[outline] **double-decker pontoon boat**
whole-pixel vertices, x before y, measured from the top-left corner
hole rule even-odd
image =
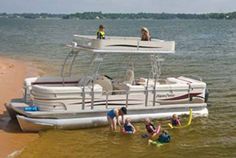
[[[191,107],[194,116],[204,116],[208,115],[206,100],[207,100],[207,89],[206,84],[200,80],[183,76],[177,77],[169,77],[165,79],[160,79],[160,61],[159,54],[175,53],[175,42],[152,39],[152,41],[142,41],[136,37],[108,37],[102,41],[93,36],[75,35],[75,40],[69,46],[71,50],[64,62],[60,77],[40,77],[26,78],[24,82],[24,97],[19,99],[14,99],[9,102],[6,107],[12,119],[17,118],[19,125],[23,131],[37,131],[51,128],[66,129],[72,129],[93,127],[105,125],[107,124],[106,112],[111,109],[123,106],[127,106],[128,112],[127,117],[129,117],[135,122],[141,121],[147,117],[154,119],[171,117],[173,113],[180,115],[188,113]],[[127,69],[125,80],[116,80],[106,75],[102,75],[98,73],[100,66],[103,61],[103,57],[107,55],[126,55],[148,57],[151,59],[150,70],[146,70],[151,75],[135,78],[133,67]],[[76,59],[80,52],[94,54],[96,59],[99,63],[94,74],[80,77],[70,76]],[[68,67],[69,76],[65,76],[65,67],[68,62],[71,58],[69,69]],[[25,107],[37,107],[37,111],[27,111]]]

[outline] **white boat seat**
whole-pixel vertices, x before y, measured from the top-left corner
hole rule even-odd
[[[125,90],[132,91],[144,91],[145,90],[145,86],[143,85],[132,85],[128,83],[126,85],[127,89]]]
[[[56,87],[39,85],[34,85],[32,86],[32,90],[31,92],[34,97],[34,98],[43,99],[51,99],[72,98],[81,98],[83,90],[83,87],[75,86],[69,86],[65,87],[61,86]],[[99,96],[97,95],[101,96],[102,94],[102,87],[98,84],[94,84],[94,95]],[[91,96],[92,87],[90,86],[85,86],[85,92],[88,92],[85,94]]]
[[[169,77],[168,79],[167,77],[167,81],[171,83],[182,84],[187,84],[188,82],[181,80],[178,79],[173,77]]]

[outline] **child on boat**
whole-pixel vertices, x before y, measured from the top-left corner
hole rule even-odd
[[[131,121],[128,117],[127,119],[126,117],[125,122],[122,128],[122,133],[127,134],[134,134],[136,131],[135,127],[131,124]]]
[[[171,120],[172,127],[173,126],[181,126],[180,120],[178,116],[175,114],[173,114]]]
[[[145,119],[145,124],[146,130],[148,134],[148,137],[151,138],[155,136],[159,133],[161,126],[159,123],[157,130],[155,127],[152,123],[150,119],[148,118]]]
[[[143,27],[141,29],[141,40],[144,41],[151,41],[151,38],[150,33],[148,29],[149,28]]]
[[[107,112],[107,118],[110,128],[111,131],[115,131],[116,129],[117,122],[120,127],[121,127],[121,124],[119,120],[119,116],[121,116],[122,120],[122,124],[124,121],[124,115],[127,114],[127,110],[126,107],[123,107],[119,108],[113,109]]]
[[[105,39],[105,27],[102,25],[100,25],[98,30],[96,34],[97,34],[97,39]]]

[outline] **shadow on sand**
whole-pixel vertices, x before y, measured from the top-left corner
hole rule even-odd
[[[16,119],[10,119],[12,118],[8,115],[7,111],[5,111],[1,114],[0,115],[0,129],[6,132],[11,133],[23,133],[20,128],[20,127]]]

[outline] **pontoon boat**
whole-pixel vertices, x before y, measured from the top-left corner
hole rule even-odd
[[[165,79],[160,79],[160,64],[161,60],[158,55],[173,53],[175,52],[175,42],[152,39],[152,41],[142,41],[136,37],[108,37],[104,40],[99,40],[94,36],[74,35],[75,39],[70,45],[66,45],[71,49],[64,62],[60,77],[38,77],[26,78],[24,82],[24,97],[17,99],[13,99],[5,105],[12,119],[17,118],[19,125],[23,131],[29,131],[33,132],[52,128],[65,129],[73,129],[95,127],[107,124],[106,114],[109,109],[126,106],[128,110],[127,117],[131,118],[133,122],[138,122],[148,117],[154,119],[171,117],[173,113],[180,115],[184,114],[188,114],[190,107],[193,112],[193,116],[208,116],[207,103],[207,90],[206,83],[200,80],[183,76],[175,77],[169,77]],[[142,76],[135,79],[134,69],[132,65],[127,69],[123,80],[112,78],[105,74],[100,74],[99,69],[103,61],[104,56],[117,54],[121,55],[140,56],[151,58],[150,70],[146,70],[150,76]],[[98,63],[93,74],[85,76],[76,77],[71,74],[76,59],[81,52],[95,55],[93,60]],[[38,108],[34,111],[29,111],[24,107],[31,107],[31,105]],[[65,68],[70,62],[67,74],[65,76]]]

